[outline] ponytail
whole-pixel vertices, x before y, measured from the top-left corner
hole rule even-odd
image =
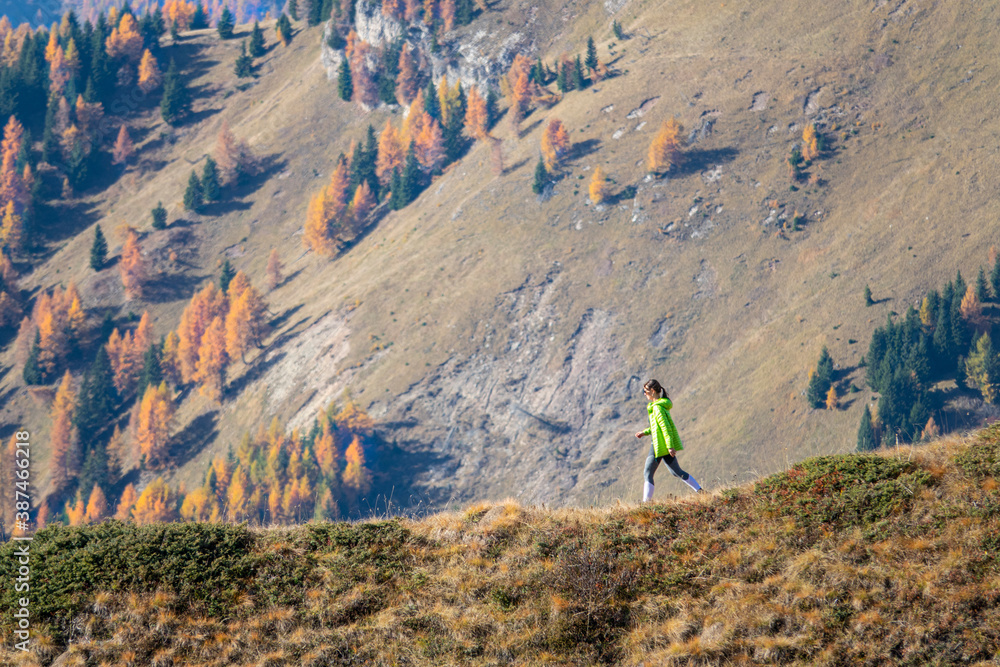
[[[666,391],[660,384],[656,379],[650,379],[645,383],[644,388],[646,390],[659,393],[663,398],[669,398],[669,397]]]

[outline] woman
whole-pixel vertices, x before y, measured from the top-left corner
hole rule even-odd
[[[653,476],[661,460],[665,462],[672,474],[682,480],[696,492],[703,492],[696,479],[680,468],[674,453],[683,449],[674,423],[669,413],[672,403],[659,382],[651,379],[644,386],[644,393],[648,402],[647,409],[650,427],[635,434],[637,438],[652,435],[651,448],[645,464],[645,482],[643,496],[643,502],[651,500],[654,489]]]

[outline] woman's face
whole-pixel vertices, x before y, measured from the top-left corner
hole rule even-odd
[[[659,398],[659,392],[654,391],[648,388],[644,388],[644,394],[648,402],[651,402]]]

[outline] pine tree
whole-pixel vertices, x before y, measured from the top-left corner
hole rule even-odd
[[[292,19],[292,20],[299,21],[297,0],[288,0],[288,12]]]
[[[217,31],[220,38],[224,40],[231,38],[233,36],[233,32],[235,21],[228,7],[224,5],[217,24]]]
[[[857,438],[857,451],[861,453],[865,453],[873,451],[878,447],[878,443],[875,431],[872,422],[871,412],[866,404],[860,423]]]
[[[549,180],[549,175],[545,165],[545,159],[540,155],[534,174],[534,180],[532,186],[532,191],[539,196],[543,191]]]
[[[391,210],[399,210],[406,206],[405,195],[404,189],[402,183],[401,170],[396,170],[392,172],[390,183],[390,189],[389,206]]]
[[[873,300],[871,291],[869,286],[866,284],[864,291],[864,299],[866,307],[870,307],[875,303]]]
[[[158,201],[157,206],[151,210],[152,226],[155,229],[160,230],[166,228],[167,216],[167,211],[163,206],[161,201]]]
[[[625,37],[623,30],[620,23],[615,19],[612,24],[612,30],[614,35],[618,40],[623,41]]]
[[[811,373],[807,396],[810,406],[818,408],[823,407],[833,380],[833,362],[825,345],[821,352],[820,358],[817,364],[815,371]]]
[[[255,20],[251,33],[248,50],[249,54],[252,58],[257,58],[263,56],[266,51],[265,42],[263,32],[260,27],[258,21]]]
[[[659,131],[650,146],[648,154],[648,169],[653,173],[663,172],[680,165],[682,160],[683,138],[683,127],[677,120],[675,116],[669,120],[663,122]]]
[[[486,127],[487,131],[493,128],[499,117],[499,113],[497,104],[498,100],[497,95],[494,89],[491,87],[487,89],[487,94],[485,100],[487,122]]]
[[[226,259],[221,268],[219,283],[219,287],[222,293],[226,293],[233,278],[236,274],[231,265],[228,259]]]
[[[414,143],[411,141],[406,157],[405,163],[401,177],[401,183],[403,194],[403,199],[406,205],[415,200],[419,195],[422,185],[422,176],[419,162],[416,156]]]
[[[283,12],[277,22],[275,28],[277,36],[282,45],[286,47],[292,42],[292,27],[288,17]],[[293,17],[297,21],[297,17]]]
[[[990,280],[993,294],[999,303],[1000,301],[1000,255],[994,259],[993,266],[991,271]]]
[[[188,184],[185,192],[183,201],[185,209],[191,211],[197,211],[203,204],[203,195],[201,182],[194,170],[192,170],[190,175]]]
[[[345,101],[350,101],[353,97],[354,91],[350,68],[346,57],[341,62],[338,72],[338,79],[337,88],[339,97]]]
[[[221,197],[221,188],[218,170],[216,162],[211,156],[207,156],[206,158],[200,183],[204,201],[218,201]]]
[[[583,90],[587,84],[583,74],[583,68],[580,56],[577,54],[573,67],[573,87],[578,90]]]
[[[103,442],[93,442],[86,453],[79,477],[79,491],[82,497],[91,497],[94,490],[99,490],[103,486],[110,486],[107,452]]]
[[[270,252],[267,265],[266,271],[268,282],[268,286],[270,290],[274,290],[283,281],[282,272],[282,265],[279,254],[276,248]]]
[[[976,295],[980,303],[985,303],[991,300],[991,297],[984,269],[981,266],[979,269],[975,291],[976,291]]]
[[[113,370],[106,346],[100,345],[94,360],[88,369],[80,389],[74,417],[74,423],[79,433],[87,434],[91,438],[96,434],[101,433],[111,422],[119,397],[114,381]]]
[[[162,368],[162,343],[154,342],[147,347],[143,358],[143,363],[142,370],[140,374],[136,392],[138,396],[144,395],[147,387],[158,387],[164,380],[164,376]]]
[[[442,110],[439,96],[432,80],[431,80],[424,91],[423,98],[423,111],[427,113],[433,120],[441,121],[442,117]],[[411,113],[414,111],[411,108]]]
[[[596,70],[598,63],[597,50],[592,36],[588,36],[586,50],[586,58],[585,63],[590,72],[592,73]]]
[[[596,205],[603,203],[607,198],[609,194],[609,187],[608,182],[602,168],[599,166],[595,168],[589,188],[590,200]]]
[[[108,249],[107,242],[102,232],[100,225],[95,225],[95,234],[90,253],[90,265],[93,270],[100,271],[104,266],[106,262]]]
[[[240,53],[235,60],[234,70],[237,78],[249,78],[253,76],[253,58],[247,53],[246,40],[241,41]]]
[[[39,362],[40,350],[40,333],[36,328],[35,338],[24,366],[22,373],[22,377],[27,385],[39,385],[43,383],[45,378]]]
[[[186,114],[190,112],[191,104],[190,96],[174,60],[172,60],[164,79],[163,93],[160,106],[162,118],[170,125],[176,125]]]

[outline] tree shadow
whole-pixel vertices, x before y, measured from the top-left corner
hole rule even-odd
[[[691,150],[684,154],[684,162],[679,166],[670,170],[671,176],[681,176],[701,172],[709,168],[732,161],[739,153],[735,147],[722,147],[724,148]]]
[[[171,438],[168,456],[171,466],[178,469],[182,467],[196,455],[218,435],[217,423],[219,414],[219,409],[204,413],[192,420],[186,427]]]
[[[539,117],[539,118],[525,126],[526,125],[522,125],[519,129],[518,138],[522,138],[528,134],[543,123],[544,118]]]
[[[308,321],[309,317],[304,317],[298,321],[287,330],[272,340],[266,349],[278,349],[291,340],[299,335],[302,331],[296,331],[298,327]]]
[[[284,170],[287,165],[287,160],[280,157],[280,154],[272,154],[260,157],[260,168],[257,174],[247,178],[241,183],[237,187],[233,188],[234,197],[243,197],[255,192],[274,175]]]
[[[199,213],[208,216],[221,216],[231,212],[248,210],[252,207],[253,203],[236,199],[229,199],[205,204],[200,208]]]
[[[449,463],[453,458],[428,449],[424,443],[413,441],[389,442],[379,437],[371,454],[372,483],[370,491],[359,499],[358,518],[367,518],[362,509],[367,510],[368,515],[377,514],[383,506],[385,515],[414,515],[433,511],[447,502],[452,495],[449,489],[441,487],[427,487],[416,482],[421,474]]]
[[[253,382],[260,378],[265,372],[281,360],[286,356],[286,352],[280,352],[269,358],[264,358],[266,349],[261,351],[257,358],[249,365],[243,375],[230,382],[226,390],[228,396],[237,396]]]
[[[143,288],[143,300],[152,303],[165,303],[187,298],[191,296],[198,285],[211,276],[201,276],[185,274],[163,274],[159,278],[147,281]]]
[[[524,158],[504,168],[503,173],[505,175],[513,172],[528,164],[529,160],[528,158]]]
[[[78,201],[52,204],[46,204],[37,208],[36,222],[37,226],[37,231],[42,241],[54,242],[75,236],[101,218],[94,203],[87,201]],[[40,256],[36,256],[36,261],[46,261],[59,249],[55,247],[48,247],[41,252]]]
[[[218,113],[223,109],[220,108],[207,108],[196,112],[192,112],[183,117],[181,120],[181,125],[191,125],[196,124]]]
[[[602,143],[598,138],[591,138],[577,143],[573,145],[570,158],[576,160],[587,156],[599,149]]]
[[[272,319],[268,324],[274,330],[280,329],[288,320],[295,313],[302,308],[304,304],[301,303],[293,307],[287,309],[277,316]]]
[[[279,288],[290,282],[305,270],[301,268],[294,272],[284,277],[275,287],[275,289]]]

